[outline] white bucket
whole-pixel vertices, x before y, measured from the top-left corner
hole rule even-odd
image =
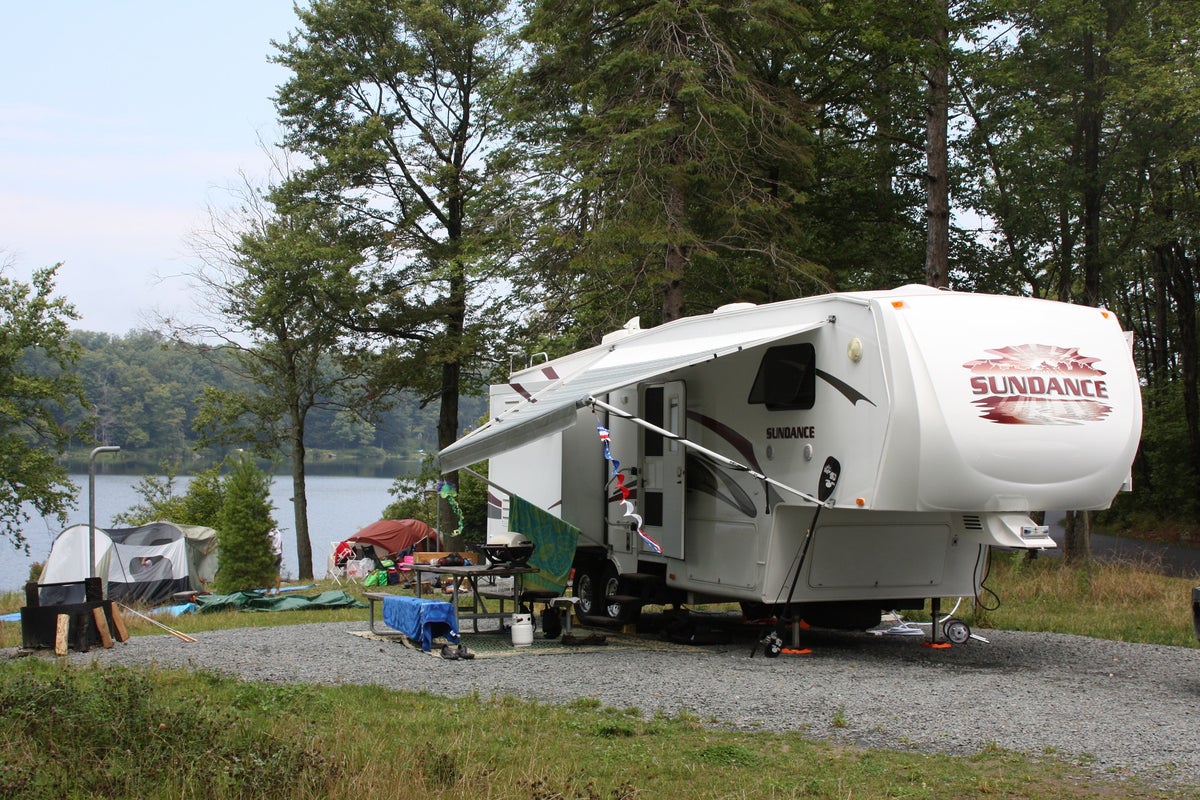
[[[533,627],[530,614],[513,614],[512,618],[511,633],[512,643],[514,647],[528,646],[532,644],[533,638]]]

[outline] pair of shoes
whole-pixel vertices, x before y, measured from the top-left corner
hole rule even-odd
[[[564,645],[579,645],[583,643],[583,640],[571,634],[562,634],[561,639],[561,643]]]
[[[441,654],[441,658],[449,660],[456,660],[459,658],[458,647],[448,644],[442,647]]]
[[[471,652],[464,644],[459,644],[457,647],[457,658],[467,660],[475,658],[475,653]]]

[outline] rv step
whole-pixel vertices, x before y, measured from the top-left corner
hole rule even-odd
[[[630,583],[643,583],[661,581],[661,576],[650,573],[627,573],[621,575],[621,580]]]
[[[616,594],[606,596],[606,603],[618,603],[624,605],[635,606],[639,607],[648,603],[648,601],[641,597],[632,595]]]

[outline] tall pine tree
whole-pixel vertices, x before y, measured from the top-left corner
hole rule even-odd
[[[804,199],[802,186],[809,157],[808,110],[797,98],[786,75],[806,18],[802,4],[755,1],[737,4],[676,0],[646,3],[617,0],[584,4],[559,0],[534,2],[524,35],[531,43],[533,57],[524,77],[523,133],[537,150],[547,220],[542,230],[543,286],[564,291],[548,300],[551,309],[606,329],[635,313],[670,321],[691,310],[704,310],[734,299],[766,300],[782,286],[787,297],[821,284],[795,246],[802,236],[790,212]]]
[[[235,465],[225,483],[224,500],[218,523],[219,568],[215,580],[215,590],[220,593],[252,590],[274,585],[276,577],[275,558],[269,539],[270,534],[277,524],[272,515],[272,505],[269,499],[271,477],[258,468],[249,456],[243,456]]]

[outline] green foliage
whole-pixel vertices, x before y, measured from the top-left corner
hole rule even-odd
[[[168,521],[184,524],[218,528],[225,492],[218,465],[202,471],[192,477],[183,496],[175,494],[176,473],[174,467],[164,467],[164,476],[147,475],[133,488],[144,500],[122,513],[114,515],[114,522],[119,525],[138,526],[157,521]]]
[[[73,505],[75,490],[57,456],[64,451],[71,435],[70,429],[59,425],[54,411],[84,404],[79,376],[73,371],[80,351],[68,334],[68,321],[76,318],[74,310],[63,298],[53,296],[57,266],[35,271],[31,285],[0,276],[0,477],[0,532],[16,547],[27,545],[21,527],[30,518],[29,507],[41,516],[54,516],[64,525],[68,508]]]
[[[287,144],[311,166],[286,180],[271,196],[283,206],[306,205],[337,209],[345,224],[339,235],[373,258],[360,269],[325,287],[325,312],[346,328],[363,334],[362,349],[382,352],[390,367],[387,379],[436,404],[439,417],[436,444],[445,447],[457,437],[460,395],[473,392],[490,368],[491,348],[505,341],[501,332],[517,311],[496,289],[505,282],[521,252],[521,181],[514,171],[499,100],[515,49],[506,30],[508,3],[503,0],[469,0],[365,4],[348,0],[326,0],[298,10],[299,28],[273,59],[290,73],[278,92],[277,105]]]
[[[243,456],[234,466],[224,485],[224,498],[217,524],[220,564],[215,581],[215,590],[220,593],[251,590],[274,584],[276,578],[275,559],[268,536],[277,525],[271,514],[272,505],[269,499],[270,476],[258,468],[248,456]]]
[[[122,336],[74,330],[70,335],[80,355],[73,371],[82,383],[82,393],[91,403],[91,410],[76,402],[52,410],[56,426],[63,430],[79,430],[123,448],[120,453],[106,459],[150,471],[165,463],[209,466],[221,462],[226,447],[205,447],[195,425],[204,408],[199,401],[207,387],[226,394],[250,392],[249,384],[235,369],[231,351],[186,346],[145,330]],[[391,407],[381,408],[369,423],[361,412],[348,410],[332,393],[323,393],[305,422],[309,449],[353,452],[377,459],[417,460],[421,449],[434,449],[437,437],[437,410],[423,405],[412,392],[401,392]],[[463,424],[477,420],[482,413],[484,400],[464,397],[460,405]],[[53,376],[57,368],[45,357],[29,357],[27,369],[45,380]],[[87,453],[77,436],[73,441],[70,469],[86,470]],[[344,381],[338,362],[328,358],[321,366],[333,374],[321,380]],[[232,441],[238,447],[252,446],[261,437],[248,427],[248,441]]]
[[[1135,523],[1145,523],[1147,515],[1170,519],[1200,521],[1200,499],[1194,492],[1197,480],[1188,452],[1187,415],[1184,408],[1183,382],[1175,381],[1160,387],[1149,387],[1143,390],[1145,414],[1141,445],[1133,473],[1134,492],[1119,494],[1111,510],[1102,514],[1100,521],[1107,526],[1125,528]]]
[[[0,764],[0,795],[35,800],[57,800],[64,797],[288,798],[326,786],[337,778],[338,770],[323,753],[304,748],[302,739],[291,740],[270,735],[256,721],[265,715],[261,710],[253,718],[223,704],[198,703],[196,696],[170,697],[148,674],[122,669],[83,672],[58,669],[49,664],[11,662],[0,669]]]
[[[438,506],[436,488],[441,480],[433,460],[427,458],[418,474],[398,477],[389,491],[397,498],[384,509],[382,517],[386,519],[418,519],[433,527],[438,528]],[[457,488],[457,501],[463,514],[464,524],[463,538],[466,543],[485,542],[487,532],[487,484],[464,471],[459,473],[459,484]],[[451,531],[457,524],[457,520],[450,520],[441,529]]]
[[[780,299],[823,284],[826,274],[806,254],[798,209],[809,187],[813,137],[809,108],[793,89],[797,62],[788,56],[804,40],[808,15],[803,5],[772,2],[726,3],[582,4],[545,0],[531,4],[529,23],[522,32],[534,54],[519,89],[517,108],[543,184],[545,217],[537,247],[545,254],[534,277],[553,314],[569,315],[592,330],[609,331],[637,313],[654,320],[677,316],[685,283],[688,307],[702,311],[727,301]]]

